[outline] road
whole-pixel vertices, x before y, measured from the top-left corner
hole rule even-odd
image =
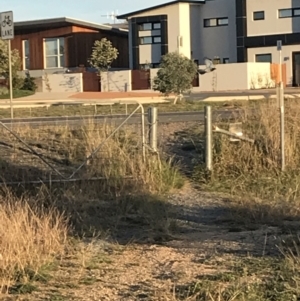
[[[108,123],[112,123],[118,125],[122,123],[128,116],[119,114],[120,115],[108,115],[86,116],[52,117],[23,118],[9,119],[0,119],[0,123],[1,122],[12,127],[15,126],[25,125],[34,127],[50,125],[81,125],[85,124],[87,120],[92,121],[99,124]],[[196,112],[179,112],[159,113],[158,118],[160,123],[185,122],[195,121],[204,122],[204,111],[198,111]],[[213,118],[219,118],[228,119],[232,116],[233,110],[213,110]],[[141,123],[141,114],[135,114],[128,120],[127,124],[136,124]],[[147,114],[145,114],[145,120],[147,120]],[[234,112],[238,112],[238,110],[234,110]]]

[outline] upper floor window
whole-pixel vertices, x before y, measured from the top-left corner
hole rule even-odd
[[[297,8],[293,10],[293,16],[300,16],[300,8]]]
[[[281,18],[286,18],[300,16],[300,8],[291,8],[287,9],[279,9],[278,12],[278,17]]]
[[[144,23],[139,25],[139,30],[142,31],[148,31],[161,29],[161,23],[155,22],[157,23]]]
[[[229,22],[228,18],[226,17],[224,18],[218,18],[204,19],[204,27],[208,27],[223,26],[227,26]]]
[[[23,70],[29,70],[30,68],[30,53],[29,44],[29,40],[23,40],[22,43],[22,49],[23,53],[22,54]]]
[[[265,18],[265,12],[263,11],[255,11],[257,12],[253,12],[253,20],[264,20]]]
[[[65,67],[65,53],[64,38],[62,37],[60,38],[48,38],[44,39],[45,51],[45,68],[58,68]]]
[[[161,29],[161,23],[153,23],[153,28],[154,30],[159,29]]]
[[[145,37],[140,37],[140,43],[141,45],[152,44],[160,44],[161,42],[161,36],[149,36]]]

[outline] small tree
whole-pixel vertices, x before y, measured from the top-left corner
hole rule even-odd
[[[0,76],[3,76],[7,81],[9,78],[9,63],[8,46],[8,42],[0,39]],[[18,88],[24,84],[21,81],[21,80],[17,74],[17,71],[19,71],[21,66],[21,61],[18,50],[14,49],[11,53],[12,72],[13,84],[14,88]]]
[[[173,93],[176,95],[174,102],[175,105],[178,98],[182,98],[182,93],[189,91],[192,87],[192,82],[196,75],[197,71],[197,65],[190,59],[176,52],[172,52],[162,56],[162,60],[157,75],[154,79],[154,90],[158,91],[166,95]]]
[[[91,56],[88,61],[93,68],[97,69],[100,78],[101,80],[101,73],[104,72],[108,72],[109,68],[111,67],[111,63],[118,57],[119,53],[117,49],[112,45],[111,41],[110,41],[105,38],[103,38],[103,39],[95,41]]]

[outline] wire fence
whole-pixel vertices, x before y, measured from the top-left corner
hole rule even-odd
[[[130,114],[121,124],[117,125],[111,122],[110,123],[98,124],[88,121],[84,124],[58,125],[55,122],[37,127],[30,127],[29,125],[19,124],[11,127],[0,123],[0,165],[1,171],[0,184],[10,184],[52,182],[62,182],[82,180],[88,180],[105,179],[109,177],[117,176],[128,177],[128,167],[125,159],[133,156],[143,158],[145,149],[145,129],[143,124],[127,125],[126,123],[130,118]],[[139,105],[135,111],[141,107]]]

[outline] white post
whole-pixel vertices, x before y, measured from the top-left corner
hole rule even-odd
[[[206,169],[208,172],[212,172],[212,126],[212,117],[211,106],[205,106],[204,114],[205,122],[205,163]]]
[[[279,50],[280,48],[279,53],[279,83],[283,82],[282,81],[282,65],[281,67],[282,63],[282,51],[280,46]]]
[[[12,70],[11,53],[11,40],[8,40],[8,49],[9,67],[9,85],[10,97],[10,101],[11,119],[15,118],[14,117],[13,106],[13,91],[12,74]]]
[[[148,114],[149,132],[149,144],[151,148],[154,152],[157,152],[157,139],[158,121],[158,112],[157,107],[150,107],[148,110]]]
[[[284,171],[285,169],[285,130],[284,109],[284,94],[282,76],[282,41],[277,41],[277,49],[279,52],[279,96],[280,116],[280,140],[281,160],[281,170]]]

